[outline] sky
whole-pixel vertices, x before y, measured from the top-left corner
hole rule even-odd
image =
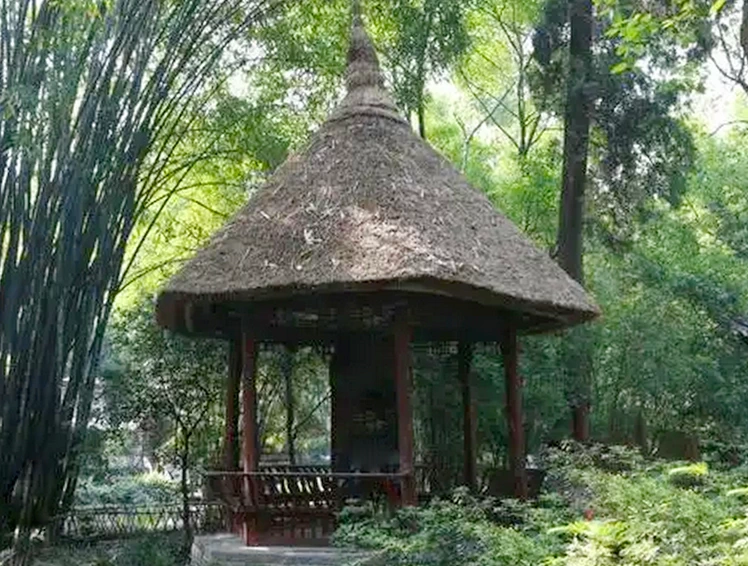
[[[738,105],[743,101],[745,97],[740,88],[721,75],[716,66],[711,61],[708,65],[708,72],[705,84],[705,93],[694,96],[693,107],[695,116],[704,123],[708,132],[716,132],[716,135],[724,135],[730,131],[730,122],[735,119]]]

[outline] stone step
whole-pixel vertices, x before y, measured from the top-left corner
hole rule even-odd
[[[381,557],[376,554],[326,547],[255,546],[246,547],[240,537],[228,534],[196,536],[192,549],[192,566],[378,566],[382,564]]]

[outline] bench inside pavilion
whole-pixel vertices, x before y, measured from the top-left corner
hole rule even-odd
[[[157,317],[160,326],[195,337],[223,338],[231,343],[233,355],[227,386],[224,469],[210,475],[248,545],[271,541],[324,539],[334,527],[336,514],[352,498],[384,497],[398,505],[415,505],[427,494],[414,460],[411,349],[414,345],[447,344],[458,352],[464,411],[464,476],[458,483],[476,486],[475,414],[471,397],[470,364],[474,345],[497,345],[503,359],[509,440],[509,470],[515,496],[525,498],[528,491],[522,409],[522,386],[518,371],[517,335],[557,330],[590,320],[600,312],[586,292],[510,222],[444,158],[414,133],[386,90],[375,49],[364,27],[360,10],[355,2],[346,80],[347,96],[301,151],[290,158],[249,201],[167,285],[158,296]],[[331,465],[327,467],[261,467],[258,443],[256,372],[259,349],[275,345],[290,347],[311,346],[328,350],[331,393]],[[239,462],[233,447],[242,439]]]

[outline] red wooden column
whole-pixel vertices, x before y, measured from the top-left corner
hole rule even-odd
[[[242,353],[240,341],[233,339],[229,343],[229,354],[228,361],[229,367],[226,391],[225,408],[224,458],[224,468],[228,471],[239,471],[239,436],[238,432],[239,422],[239,400],[242,370]]]
[[[257,427],[256,369],[257,361],[257,354],[256,341],[244,330],[242,337],[242,398],[243,420],[242,465],[244,473],[257,472],[259,465],[259,457]],[[250,517],[245,517],[244,530],[244,537],[246,545],[255,545],[258,541],[258,537],[256,521]],[[255,493],[253,478],[246,477],[244,484],[244,496],[246,501],[253,501]]]
[[[406,318],[402,313],[398,313],[394,328],[395,370],[395,380],[397,404],[398,444],[400,467],[400,473],[404,475],[401,485],[401,505],[406,506],[417,506],[417,497],[414,473],[414,443],[412,397],[412,382],[410,349],[411,329]]]
[[[501,347],[505,372],[506,396],[506,408],[509,436],[509,465],[514,483],[514,495],[520,499],[526,499],[528,495],[528,489],[523,421],[522,396],[522,385],[518,370],[518,358],[517,335],[515,329],[508,329],[502,338]]]
[[[470,374],[472,365],[473,345],[461,342],[458,346],[458,376],[461,384],[463,411],[464,465],[463,470],[463,483],[473,491],[477,486],[477,460],[476,451],[477,447],[476,436],[476,418]]]
[[[337,472],[341,471],[339,468],[339,460],[340,440],[338,430],[340,423],[339,393],[337,385],[337,381],[331,362],[328,366],[328,375],[331,400],[330,419],[330,461],[332,471]]]
[[[228,370],[225,405],[225,424],[223,454],[223,469],[230,472],[236,472],[240,470],[239,427],[239,401],[241,385],[242,368],[243,364],[241,340],[233,337],[229,342]],[[227,528],[230,532],[241,533],[243,521],[238,515],[230,513],[227,519]],[[226,480],[225,488],[230,489],[230,493],[239,493],[242,488],[238,478],[233,477]]]
[[[289,463],[292,467],[296,465],[296,454],[294,437],[295,419],[295,408],[293,386],[293,375],[295,359],[295,350],[288,346],[286,346],[283,351],[281,363],[285,389],[286,417],[286,439]]]

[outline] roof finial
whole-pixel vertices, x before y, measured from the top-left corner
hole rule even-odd
[[[384,82],[375,48],[365,28],[362,15],[362,9],[360,0],[352,0],[352,12],[353,18],[350,45],[348,55],[347,88],[349,92],[359,88],[368,87],[384,88]]]
[[[380,68],[376,51],[370,37],[366,31],[362,15],[361,0],[352,0],[352,24],[346,77],[347,89],[347,96],[331,117],[333,121],[344,118],[353,114],[366,113],[375,113],[401,122],[406,123],[398,113],[397,108],[385,86],[385,80]]]
[[[352,0],[352,12],[354,25],[363,25],[362,18],[362,9],[360,0]]]

